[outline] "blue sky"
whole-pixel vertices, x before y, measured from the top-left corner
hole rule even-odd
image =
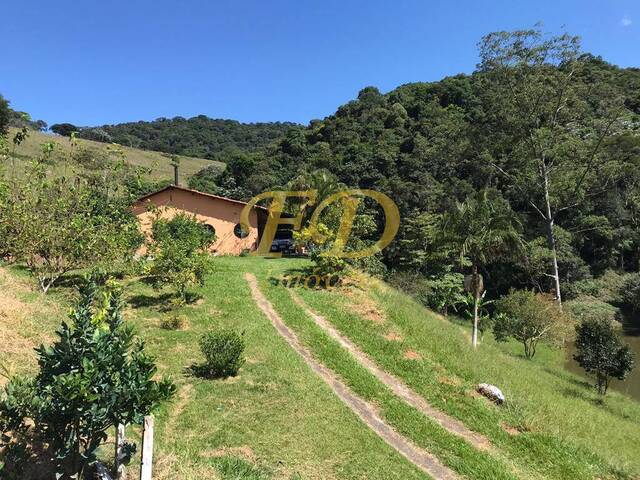
[[[448,75],[472,72],[477,61],[476,42],[489,31],[527,28],[542,20],[546,31],[558,32],[563,28],[582,37],[585,49],[621,66],[640,66],[640,4],[637,0],[513,1],[388,1],[236,0],[214,1],[177,0],[52,2],[33,0],[29,2],[6,2],[2,5],[0,93],[12,101],[12,106],[52,123],[67,121],[81,126],[202,114],[217,118],[230,118],[245,122],[286,120],[304,123],[333,113],[338,106],[354,98],[362,87],[372,84],[385,92],[407,82],[436,80]]]

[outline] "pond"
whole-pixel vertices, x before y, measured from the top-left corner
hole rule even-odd
[[[625,381],[613,380],[610,387],[616,390],[626,394],[640,401],[640,317],[626,319],[623,325],[622,333],[623,341],[630,346],[635,355],[635,368],[629,375]],[[572,372],[587,377],[584,371],[573,359],[573,355],[576,349],[569,348],[565,367]]]

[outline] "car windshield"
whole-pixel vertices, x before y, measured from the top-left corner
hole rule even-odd
[[[275,235],[275,239],[278,240],[291,240],[293,237],[293,231],[291,230],[278,230]]]

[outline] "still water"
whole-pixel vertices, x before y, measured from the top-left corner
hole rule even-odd
[[[625,321],[622,332],[623,341],[630,346],[635,355],[635,368],[629,375],[625,381],[612,380],[610,387],[616,390],[626,394],[640,401],[640,318],[636,318]],[[565,365],[570,371],[586,377],[585,373],[581,368],[573,359],[574,350],[570,348],[568,352],[568,357]]]

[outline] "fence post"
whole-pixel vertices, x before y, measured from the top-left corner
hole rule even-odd
[[[144,417],[144,425],[142,447],[142,452],[140,474],[140,480],[152,480],[153,445],[154,425],[154,417],[150,415]]]
[[[115,480],[123,480],[125,477],[125,467],[122,462],[124,455],[123,449],[126,441],[125,436],[125,428],[124,424],[118,424],[116,431],[115,456]]]

